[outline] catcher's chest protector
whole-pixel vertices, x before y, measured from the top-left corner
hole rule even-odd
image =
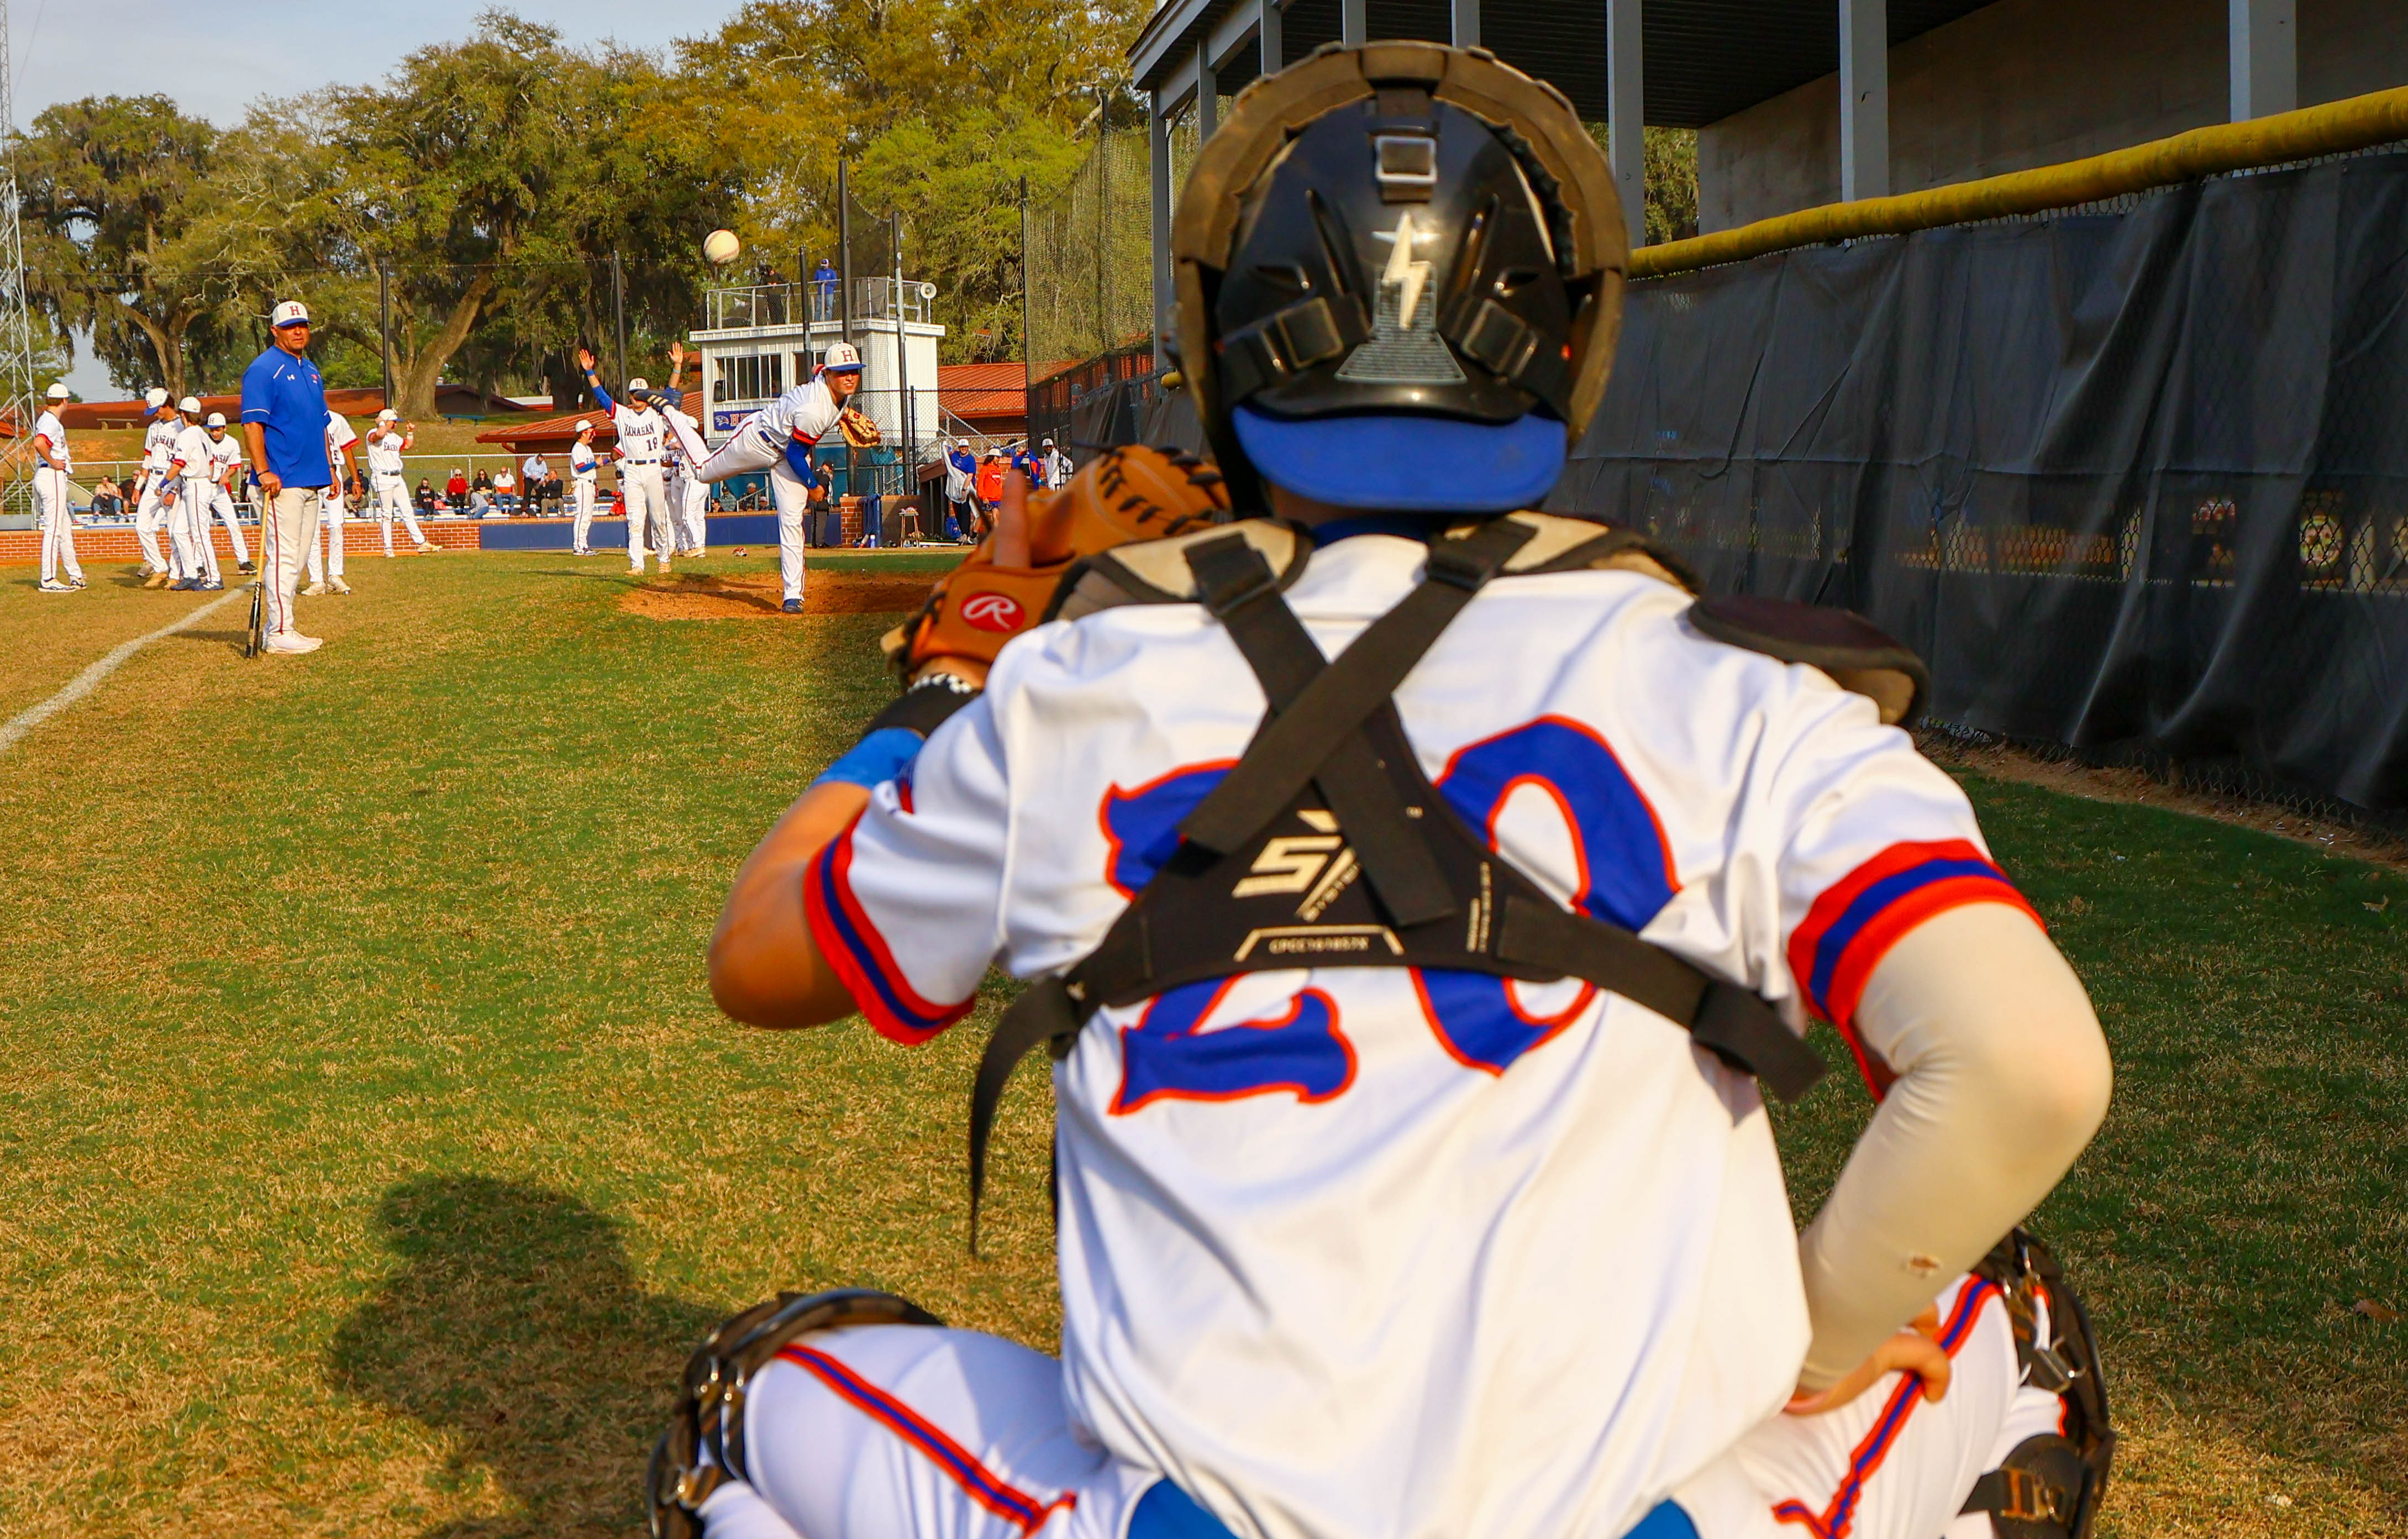
[[[1035,983],[1008,1011],[984,1050],[971,1108],[972,1245],[992,1115],[1013,1065],[1041,1041],[1062,1058],[1096,1009],[1138,1002],[1179,985],[1252,971],[1351,966],[1467,971],[1537,982],[1579,977],[1661,1014],[1785,1100],[1804,1094],[1825,1067],[1763,999],[1613,925],[1564,909],[1468,826],[1420,770],[1391,695],[1472,596],[1494,577],[1620,566],[1668,575],[1636,534],[1579,521],[1522,512],[1453,529],[1432,541],[1425,581],[1329,662],[1282,597],[1311,556],[1308,533],[1265,519],[1104,553],[1066,577],[1048,618],[1070,617],[1124,603],[1200,602],[1227,628],[1265,691],[1270,711],[1240,760],[1179,825],[1180,845],[1116,921],[1096,950],[1064,974]],[[1920,665],[1858,620],[1842,618],[1860,629],[1848,658],[1797,658],[1920,671]],[[1746,623],[1723,625],[1744,646],[1770,614],[1758,604]],[[1809,619],[1820,644],[1829,651],[1829,624]],[[1911,702],[1912,683],[1890,691]]]

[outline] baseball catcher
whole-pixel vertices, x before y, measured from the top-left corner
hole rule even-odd
[[[2017,1225],[2066,1171],[2104,1115],[2110,1065],[2082,986],[1986,850],[1965,796],[1901,732],[1924,684],[1917,660],[1852,615],[1695,596],[1676,563],[1628,531],[1536,513],[1604,391],[1621,309],[1624,224],[1602,158],[1562,97],[1481,52],[1398,42],[1335,50],[1252,85],[1199,154],[1174,225],[1180,352],[1219,471],[1156,454],[1106,455],[1050,501],[1015,483],[995,538],[888,644],[910,687],[770,830],[738,878],[711,946],[713,993],[738,1020],[793,1028],[859,1014],[896,1043],[921,1043],[963,1019],[991,962],[1030,982],[990,1039],[971,1104],[971,1235],[991,1115],[1015,1060],[1041,1043],[1054,1058],[1062,1353],[1058,1360],[868,1291],[780,1297],[722,1326],[697,1352],[651,1477],[658,1532],[755,1539],[1052,1535],[1118,1539],[2074,1539],[2095,1512],[2113,1442],[2091,1332],[2054,1258]],[[1834,1025],[1880,1105],[1825,1207],[1801,1237],[1793,1228],[1764,1097],[1803,1094],[1823,1068],[1802,1038],[1810,1015]]]

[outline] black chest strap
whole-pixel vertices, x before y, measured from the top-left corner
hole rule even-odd
[[[1187,984],[1253,971],[1337,965],[1462,970],[1536,983],[1577,977],[1642,1005],[1688,1029],[1697,1042],[1785,1100],[1804,1094],[1826,1066],[1763,1000],[1618,926],[1564,909],[1469,827],[1421,771],[1391,696],[1452,620],[1530,536],[1526,527],[1501,519],[1433,543],[1426,581],[1328,662],[1283,600],[1264,557],[1237,535],[1198,543],[1185,553],[1199,592],[1255,672],[1269,704],[1264,723],[1237,764],[1180,826],[1181,843],[1112,925],[1096,950],[1063,974],[1035,982],[1009,1008],[983,1049],[969,1113],[972,1250],[994,1115],[1014,1066],[1041,1043],[1061,1059],[1097,1008],[1135,1003]],[[1285,869],[1281,851],[1309,841],[1331,853],[1308,888],[1260,881],[1263,870]]]

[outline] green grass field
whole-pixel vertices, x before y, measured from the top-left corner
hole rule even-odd
[[[0,994],[0,1533],[487,1536],[638,1532],[637,1475],[687,1346],[717,1316],[780,1287],[866,1283],[909,1291],[951,1318],[1050,1346],[1054,1330],[1040,1082],[1032,1067],[1007,1103],[983,1259],[963,1255],[962,1120],[980,1023],[910,1054],[852,1026],[786,1038],[732,1028],[709,1006],[700,953],[728,876],[759,832],[883,697],[872,642],[891,616],[661,623],[623,613],[618,565],[538,554],[353,561],[354,597],[304,601],[304,626],[329,644],[305,660],[238,658],[239,606],[150,650],[0,760],[0,885],[14,916]],[[2128,1448],[2104,1534],[2373,1535],[2408,1530],[2408,1328],[2351,1312],[2361,1298],[2408,1309],[2405,878],[2224,825],[1974,780],[1990,837],[2089,982],[2117,1051],[2120,1087],[2106,1131],[2042,1215],[2102,1316]],[[109,647],[192,608],[193,597],[126,589],[113,570],[76,600],[37,597],[24,568],[0,569],[0,718],[41,698]],[[1782,1125],[1801,1205],[1826,1188],[1866,1107],[1858,1091],[1823,1091]]]

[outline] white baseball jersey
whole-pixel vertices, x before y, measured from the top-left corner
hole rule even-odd
[[[592,480],[597,475],[598,462],[593,446],[580,440],[573,446],[570,453],[570,465],[572,480]]]
[[[193,487],[199,488],[208,481],[211,463],[210,446],[205,428],[196,424],[188,424],[178,432],[170,449],[170,464],[174,475]]]
[[[157,472],[168,470],[172,460],[174,446],[181,429],[179,424],[169,422],[163,416],[153,419],[146,428],[142,467],[147,471]]]
[[[822,377],[816,377],[788,391],[755,414],[752,421],[773,436],[784,435],[809,448],[837,425],[842,407]]]
[[[222,437],[207,439],[207,453],[208,460],[208,478],[218,485],[229,487],[234,484],[236,474],[243,461],[243,446],[230,430]]]
[[[671,409],[664,413],[666,462],[673,467],[681,469],[688,461],[683,446],[685,435],[690,435],[699,439],[700,424],[695,417],[680,409]],[[685,433],[681,434],[675,428],[682,428]]]
[[[406,439],[398,431],[379,428],[371,430],[365,442],[371,473],[378,476],[401,476],[404,472],[403,452]]]
[[[35,434],[57,457],[62,467],[72,471],[72,462],[63,424],[54,410],[46,409],[38,416]]]
[[[1579,981],[1528,986],[1470,972],[1302,968],[1191,985],[1096,1017],[1056,1070],[1065,1402],[1080,1431],[1126,1464],[1166,1474],[1242,1533],[1286,1539],[1426,1534],[1616,1535],[1785,1402],[1809,1339],[1793,1224],[1759,1092],[1659,1015]],[[1846,1030],[1869,972],[1899,934],[1952,905],[2022,901],[1989,860],[1964,795],[1863,700],[1819,673],[1699,638],[1680,590],[1635,572],[1587,571],[1499,579],[1473,599],[1396,695],[1422,769],[1471,827],[1557,898]],[[1175,826],[1240,755],[1262,718],[1263,694],[1226,631],[1196,606],[1132,606],[1034,629],[1005,647],[982,697],[945,724],[810,870],[805,900],[815,941],[878,1031],[914,1043],[962,1018],[990,961],[1031,978],[1083,958],[1176,844]],[[1324,653],[1334,655],[1408,592],[1424,561],[1419,541],[1370,533],[1330,543],[1286,597]],[[1299,894],[1340,851],[1296,852]]]
[[[662,459],[666,428],[659,413],[651,408],[633,409],[623,403],[613,405],[612,421],[618,436],[617,451],[622,459],[638,464],[657,463]]]

